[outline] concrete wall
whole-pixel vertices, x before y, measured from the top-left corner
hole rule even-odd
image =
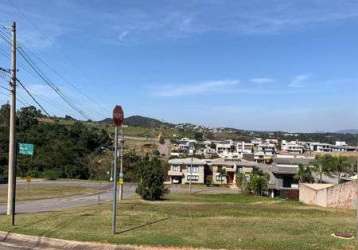
[[[358,193],[358,181],[356,180],[345,183],[324,188],[321,189],[309,187],[310,184],[299,184],[299,200],[304,203],[308,204],[317,205],[324,207],[341,208],[346,208],[350,209],[355,208],[354,202],[356,201]]]
[[[305,184],[300,183],[299,186],[299,201],[300,201],[306,204],[316,205],[326,207],[327,205],[327,190],[326,188],[317,190],[317,189],[312,188],[309,186]]]
[[[344,208],[355,208],[354,202],[356,201],[358,192],[357,190],[358,186],[358,184],[357,180],[356,180],[337,185],[327,189],[327,207]]]

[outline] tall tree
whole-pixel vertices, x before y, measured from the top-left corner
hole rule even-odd
[[[332,155],[326,154],[322,154],[324,155],[317,155],[312,163],[313,167],[313,171],[319,174],[319,183],[322,183],[322,180],[323,174],[330,176],[332,173],[332,169],[334,157]]]
[[[341,177],[342,173],[347,173],[352,171],[352,165],[348,158],[344,156],[338,155],[340,156],[335,156],[332,163],[333,164],[332,168],[332,172],[333,172],[337,175],[338,179],[338,183],[341,183]]]

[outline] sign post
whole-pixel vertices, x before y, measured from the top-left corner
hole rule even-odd
[[[118,147],[118,128],[122,126],[124,121],[124,116],[122,107],[118,105],[116,105],[113,111],[113,120],[115,127],[114,149],[114,157],[113,172],[112,170],[113,176],[113,198],[112,219],[112,234],[116,234],[116,227],[117,199],[117,182],[118,178],[117,169]],[[122,160],[121,163],[121,172],[120,177],[124,176],[123,175],[122,170]],[[124,187],[123,186],[121,181],[120,186],[120,187]],[[122,194],[122,188],[120,190]],[[122,152],[121,155],[122,157]]]

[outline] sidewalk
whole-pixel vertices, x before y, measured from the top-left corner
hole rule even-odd
[[[194,250],[194,248],[187,248],[165,247],[160,247],[125,245],[117,245],[107,244],[88,242],[84,242],[64,240],[45,237],[39,236],[32,236],[0,231],[0,250],[5,249],[15,249],[28,250],[32,249],[36,250],[40,249],[57,250],[61,249],[82,250]],[[200,249],[204,250],[203,248]]]

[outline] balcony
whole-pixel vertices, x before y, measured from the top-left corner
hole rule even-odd
[[[169,176],[184,176],[184,173],[179,171],[177,171],[169,170],[168,173]]]

